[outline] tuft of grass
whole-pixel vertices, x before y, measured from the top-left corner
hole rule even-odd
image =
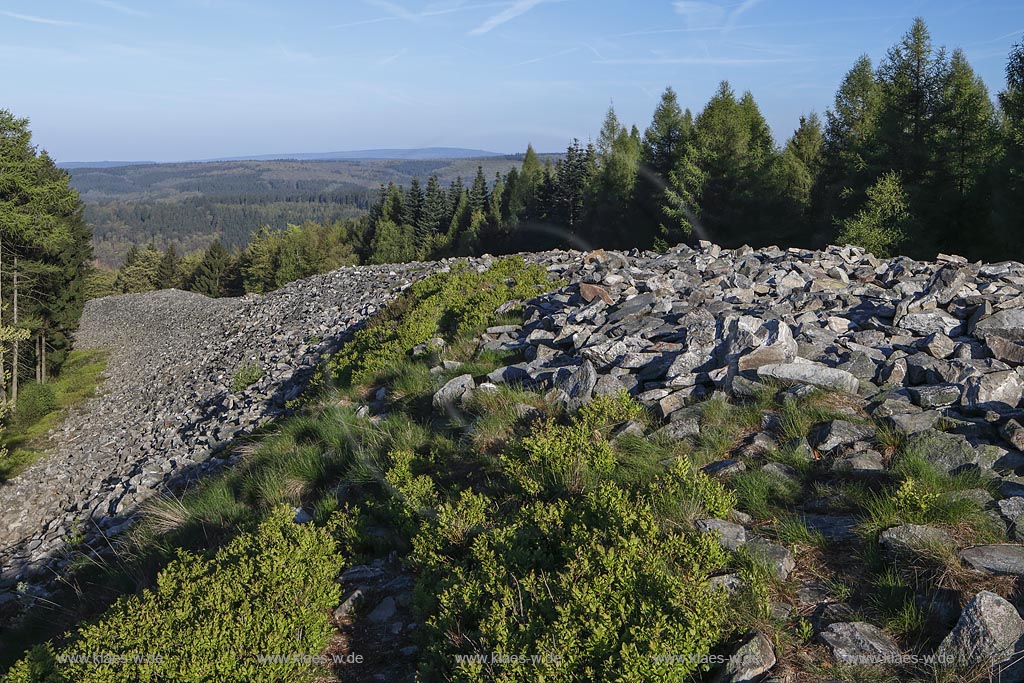
[[[784,515],[775,522],[774,529],[776,537],[785,545],[826,550],[829,544],[825,536],[819,531],[809,528],[804,519],[797,515]]]
[[[759,519],[771,519],[777,515],[781,508],[793,505],[797,500],[800,490],[799,484],[790,480],[777,477],[760,470],[748,470],[731,477],[730,484],[737,497],[740,508]]]
[[[234,393],[241,393],[260,380],[264,375],[264,370],[262,366],[254,363],[248,363],[239,368],[232,378],[231,386]]]

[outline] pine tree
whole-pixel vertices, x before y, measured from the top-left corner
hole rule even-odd
[[[173,243],[166,248],[160,261],[157,272],[157,284],[160,289],[176,288],[180,286],[179,268],[180,258]]]
[[[812,203],[816,226],[827,239],[831,236],[834,224],[852,215],[864,201],[866,188],[874,182],[875,169],[868,164],[878,158],[877,128],[882,105],[881,88],[869,57],[863,54],[845,76],[836,94],[833,108],[826,112],[824,163],[821,174],[812,194]]]
[[[224,294],[229,284],[231,264],[231,259],[230,255],[219,239],[215,239],[206,249],[194,272],[189,286],[189,290],[211,297],[218,297]]]
[[[935,197],[941,204],[936,239],[938,250],[981,256],[984,249],[983,240],[964,240],[964,236],[972,232],[988,237],[991,233],[989,225],[989,207],[991,203],[991,170],[999,155],[999,131],[996,112],[983,81],[975,73],[961,50],[957,49],[952,54],[943,85],[938,121],[939,125]],[[996,250],[989,246],[989,255],[998,259],[1003,248],[1001,244]]]
[[[475,213],[478,212],[484,213],[488,199],[488,185],[482,166],[478,166],[474,180],[469,191],[469,206],[471,211]]]

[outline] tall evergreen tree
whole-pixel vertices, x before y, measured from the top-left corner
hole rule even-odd
[[[988,241],[988,256],[998,257],[1002,247],[994,247],[988,239],[964,240],[966,234],[990,236],[989,209],[991,202],[991,170],[999,155],[999,131],[996,113],[985,84],[975,73],[961,49],[953,51],[943,85],[941,107],[938,113],[939,132],[937,153],[939,164],[936,170],[935,198],[941,204],[939,233],[936,237],[937,249],[946,252],[956,252],[982,257]]]
[[[180,286],[179,268],[180,262],[180,258],[173,243],[172,242],[165,250],[159,264],[157,272],[157,284],[161,289],[176,288]]]
[[[488,199],[488,184],[482,166],[478,166],[477,171],[470,189],[468,199],[471,212],[484,212]]]
[[[878,154],[877,128],[882,104],[881,88],[868,55],[862,55],[845,76],[835,96],[833,108],[826,112],[825,143],[825,162],[812,196],[813,211],[819,238],[815,241],[824,242],[833,236],[834,223],[854,214],[865,198],[865,190],[873,183],[876,170],[872,165]]]
[[[996,184],[993,204],[995,227],[993,237],[1003,246],[1004,252],[1016,255],[1024,254],[1024,41],[1012,47],[1006,68],[1006,88],[999,95],[999,103],[1003,119],[1003,154],[1001,162],[996,166]]]
[[[231,256],[219,239],[215,239],[206,249],[193,275],[189,286],[189,290],[211,297],[219,297],[226,293],[230,284]]]
[[[415,240],[417,251],[424,258],[432,247],[434,238],[441,233],[447,218],[447,211],[445,195],[440,186],[436,175],[431,175],[428,180],[423,202],[423,207],[415,227]]]
[[[824,164],[824,135],[819,117],[813,113],[808,116],[801,116],[798,127],[786,144],[778,164],[778,185],[785,203],[782,212],[789,227],[780,229],[779,241],[810,247],[817,239],[813,226],[812,203],[812,193],[822,172]]]
[[[402,219],[403,224],[413,226],[418,224],[423,207],[424,199],[424,193],[422,189],[418,178],[414,177],[411,182],[409,188],[404,197],[402,209],[403,212]]]

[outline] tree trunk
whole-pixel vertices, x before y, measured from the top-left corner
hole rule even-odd
[[[42,356],[41,365],[41,382],[46,384],[47,380],[46,351],[46,341],[45,332],[41,332],[41,352]]]

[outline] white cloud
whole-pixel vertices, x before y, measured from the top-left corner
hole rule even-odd
[[[78,26],[78,23],[30,15],[23,14],[7,11],[0,11],[0,15],[19,20],[34,23],[56,26]]]
[[[524,14],[543,2],[545,0],[518,0],[511,5],[507,7],[502,11],[492,16],[475,28],[470,31],[468,35],[483,35],[503,24]]]

